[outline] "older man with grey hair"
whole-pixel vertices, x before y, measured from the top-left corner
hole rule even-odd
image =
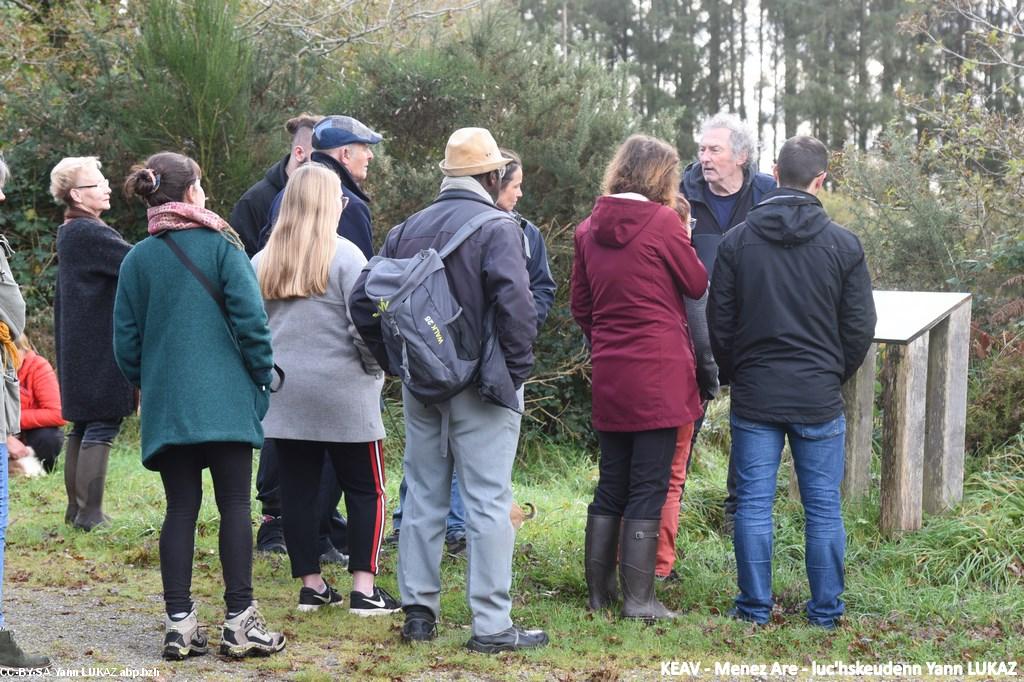
[[[718,113],[702,123],[700,130],[698,161],[690,164],[684,171],[680,189],[691,205],[691,216],[695,221],[692,238],[695,249],[711,277],[718,245],[726,231],[746,219],[747,212],[768,192],[776,188],[776,184],[771,175],[757,172],[757,144],[753,131],[736,114]]]
[[[691,241],[712,280],[718,246],[727,231],[746,220],[748,211],[762,200],[763,196],[777,187],[773,176],[757,172],[757,144],[754,131],[735,114],[720,112],[704,121],[700,127],[698,160],[687,166],[683,173],[680,189],[691,205],[692,232]],[[706,324],[694,324],[695,317],[702,323],[706,296],[700,302],[689,302],[687,307],[692,326],[696,326],[694,340],[697,347],[699,374],[702,395],[706,400],[718,392],[718,382],[707,377],[718,374],[707,341]],[[736,507],[735,474],[730,461],[727,483],[728,494],[724,504],[724,529],[731,534]],[[701,421],[697,421],[691,444],[691,452],[699,433]]]

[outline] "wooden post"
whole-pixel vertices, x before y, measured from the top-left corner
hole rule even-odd
[[[869,348],[863,363],[856,373],[843,386],[843,397],[845,405],[846,425],[845,450],[845,472],[842,487],[843,497],[852,500],[861,497],[867,493],[870,485],[870,468],[872,452],[874,392],[877,346],[874,342]]]
[[[928,513],[940,513],[953,507],[962,500],[965,446],[966,404],[971,307],[969,298],[931,330],[929,342],[923,508]]]
[[[889,535],[903,531],[920,529],[922,519],[923,464],[925,440],[925,401],[927,381],[929,334],[922,334],[905,345],[887,344],[884,355],[883,372],[885,415],[883,431],[880,529]]]

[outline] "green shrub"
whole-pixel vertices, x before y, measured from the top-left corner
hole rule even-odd
[[[134,47],[134,63],[138,77],[132,81],[132,95],[125,109],[125,130],[131,149],[141,157],[167,148],[193,156],[203,170],[210,208],[225,215],[243,193],[279,155],[272,145],[260,144],[268,138],[267,133],[295,112],[288,111],[289,103],[309,93],[310,85],[301,72],[308,64],[287,52],[289,45],[245,36],[239,27],[243,18],[238,0],[193,0],[153,0],[142,5],[139,40]]]
[[[909,138],[893,133],[884,139],[878,150],[872,153],[846,152],[841,161],[841,191],[851,198],[842,204],[849,217],[847,227],[861,236],[875,288],[926,291],[945,291],[948,281],[956,275],[964,253],[967,221],[961,198],[954,192],[943,192],[940,183],[943,170],[932,171],[938,159],[932,147],[915,145]]]
[[[969,450],[984,452],[1003,445],[1023,430],[1024,418],[1024,403],[1020,400],[1024,393],[1024,342],[1018,340],[1005,346],[982,363],[970,384],[967,417],[967,446]]]

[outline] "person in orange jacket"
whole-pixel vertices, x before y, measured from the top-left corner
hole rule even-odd
[[[53,470],[64,443],[64,432],[62,427],[66,424],[61,415],[61,402],[58,382],[53,367],[45,358],[35,352],[26,334],[22,334],[16,342],[22,355],[22,363],[18,371],[21,405],[20,433],[8,436],[7,442],[10,459],[18,459],[34,453],[48,473]]]

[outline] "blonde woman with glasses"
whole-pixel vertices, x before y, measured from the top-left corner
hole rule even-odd
[[[64,521],[86,531],[109,520],[102,508],[109,453],[124,417],[134,413],[136,404],[135,390],[118,369],[113,352],[113,310],[121,263],[131,248],[120,233],[102,220],[101,215],[110,208],[111,189],[97,157],[69,157],[61,160],[52,170],[50,191],[55,201],[65,206],[64,223],[58,228],[56,244],[58,271],[54,308],[54,333],[63,418],[74,423],[67,442],[64,476],[68,500]]]
[[[269,318],[275,357],[287,374],[287,381],[271,400],[270,409],[263,421],[265,436],[279,452],[284,534],[293,577],[302,580],[298,603],[299,611],[314,611],[323,606],[340,606],[344,599],[322,578],[318,557],[319,513],[315,501],[325,458],[330,457],[347,504],[350,558],[348,569],[354,578],[349,600],[350,612],[365,617],[399,612],[401,603],[375,584],[385,519],[383,440],[385,434],[379,404],[384,374],[352,325],[347,302],[366,258],[355,244],[335,234],[346,201],[335,173],[315,162],[295,171],[284,191],[281,209],[266,247],[252,258]]]

